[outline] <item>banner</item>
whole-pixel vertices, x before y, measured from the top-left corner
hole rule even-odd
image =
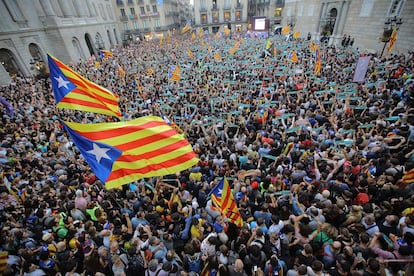
[[[355,71],[353,79],[353,82],[365,82],[365,77],[368,67],[371,56],[365,56],[359,58]]]

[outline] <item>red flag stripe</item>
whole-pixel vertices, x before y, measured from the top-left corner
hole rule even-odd
[[[78,87],[71,91],[73,92],[77,92],[77,93],[85,95],[91,97],[90,95],[91,89],[95,90],[99,90],[103,93],[109,94],[108,93],[108,91],[104,91],[98,86],[93,86],[89,84],[88,83],[89,87],[84,87],[82,82],[78,80],[68,77],[68,79],[72,82]],[[117,105],[118,104],[116,100],[112,100],[102,96],[99,93],[93,92],[94,97],[103,102],[105,102],[109,104]]]
[[[77,131],[80,135],[91,140],[95,140],[97,141],[101,140],[108,139],[124,135],[136,132],[150,128],[167,125],[164,121],[152,121],[134,126],[126,125],[123,127],[116,128],[107,130],[92,132],[83,132]],[[151,136],[149,137],[153,137],[155,136]]]
[[[133,162],[135,160],[136,161],[144,159],[150,159],[165,153],[166,152],[170,152],[184,147],[189,145],[187,141],[185,140],[180,140],[175,143],[164,146],[156,149],[156,150],[144,153],[143,154],[133,155],[124,154],[117,159],[117,161]],[[119,149],[123,151],[127,151],[129,149],[124,149],[117,147]],[[133,147],[131,148],[135,148],[137,147]]]
[[[86,105],[89,107],[96,108],[105,109],[108,107],[105,105],[101,104],[87,101],[78,99],[76,98],[66,98],[66,97],[62,99],[58,104],[63,103],[68,103],[72,104],[81,105],[83,106]]]
[[[124,169],[124,168],[113,171],[107,178],[107,182],[118,179],[119,178],[133,174],[146,174],[152,171],[160,170],[161,169],[175,166],[178,164],[186,162],[196,157],[195,153],[194,152],[190,152],[172,159],[167,160],[163,162],[157,164],[153,164],[137,169]]]

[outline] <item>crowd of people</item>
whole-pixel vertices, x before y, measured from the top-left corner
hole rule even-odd
[[[0,189],[1,238],[0,267],[4,275],[289,275],[399,275],[404,271],[411,276],[414,235],[414,190],[412,186],[414,162],[414,97],[413,80],[414,56],[410,54],[390,54],[383,58],[372,56],[364,83],[353,83],[352,79],[358,57],[365,53],[351,47],[321,45],[322,69],[317,75],[314,70],[314,53],[307,40],[287,41],[273,36],[271,56],[262,56],[267,40],[255,38],[244,39],[234,33],[228,40],[205,35],[195,39],[188,34],[161,41],[151,41],[113,49],[113,56],[72,62],[70,66],[85,77],[119,95],[121,110],[126,120],[148,115],[167,116],[178,125],[200,159],[197,166],[173,175],[140,180],[109,191],[96,177],[62,127],[60,120],[92,123],[118,120],[109,116],[55,108],[50,79],[16,78],[10,85],[2,87],[0,164],[2,173]],[[241,229],[230,222],[211,201],[209,193],[224,176],[229,182],[243,222]],[[173,65],[181,68],[181,81],[169,81],[169,71]],[[297,51],[298,63],[288,59],[291,50]],[[216,53],[221,54],[221,60],[213,58]],[[237,51],[228,53],[233,44]]]

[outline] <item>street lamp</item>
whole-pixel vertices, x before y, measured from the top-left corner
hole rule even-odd
[[[384,42],[384,44],[380,57],[382,57],[387,44],[390,41],[392,33],[394,29],[394,28],[398,31],[400,27],[403,23],[402,18],[397,18],[397,16],[394,16],[392,19],[388,18],[387,19],[384,23],[385,26],[384,27],[383,35],[381,39],[382,42]]]

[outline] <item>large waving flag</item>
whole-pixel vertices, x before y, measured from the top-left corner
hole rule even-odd
[[[221,214],[229,219],[229,221],[240,227],[243,225],[243,221],[237,206],[236,202],[233,197],[229,184],[225,176],[213,189],[211,192],[211,198],[214,205],[220,210]]]
[[[181,79],[181,71],[179,66],[172,66],[169,71],[168,74],[168,76],[169,80],[176,81],[180,81]]]
[[[122,116],[118,104],[119,100],[117,96],[108,90],[92,82],[81,76],[59,60],[49,55],[48,54],[48,59],[50,74],[55,101],[57,107],[96,113],[114,116],[121,118]]]
[[[90,166],[95,175],[104,183],[107,189],[116,188],[143,178],[173,174],[191,167],[197,164],[198,160],[189,143],[160,117],[154,116],[146,116],[131,121],[111,123],[86,124],[65,122],[64,127],[79,150]]]
[[[390,38],[388,48],[387,46],[387,51],[388,53],[391,52],[392,49],[397,39],[397,32],[396,28],[394,28]]]

